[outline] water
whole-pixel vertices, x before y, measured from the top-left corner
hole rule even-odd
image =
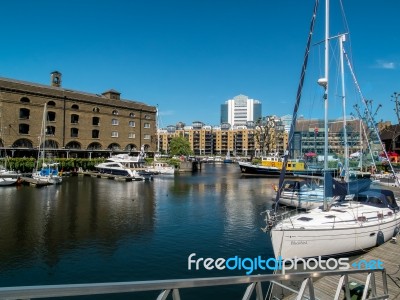
[[[150,182],[125,182],[87,177],[65,177],[62,185],[42,188],[24,187],[10,187],[0,189],[0,286],[16,286],[148,280],[245,275],[245,271],[213,270],[188,270],[188,256],[195,252],[197,257],[226,258],[236,256],[253,258],[260,255],[265,258],[273,257],[272,246],[268,236],[259,229],[265,225],[261,213],[272,206],[273,190],[271,186],[278,179],[254,178],[241,178],[239,167],[235,164],[203,164],[203,171],[193,174],[179,174],[174,178],[162,177]],[[245,286],[203,289],[192,291],[180,291],[183,299],[187,294],[192,299],[214,299],[239,297],[238,291],[243,293]],[[132,299],[132,295],[122,294],[113,296],[95,297],[106,299]],[[135,299],[154,299],[154,293],[135,295]]]

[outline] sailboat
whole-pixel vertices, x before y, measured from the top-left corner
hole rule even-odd
[[[0,165],[0,186],[8,186],[12,185],[17,184],[18,179],[19,175],[16,171],[12,171],[7,169],[7,154],[5,150],[4,152],[4,165]],[[2,102],[0,102],[0,141],[4,143],[1,138],[2,138],[3,134],[3,126],[2,121],[3,119],[1,113],[2,115]]]
[[[387,241],[399,233],[400,223],[400,213],[399,204],[396,200],[392,191],[387,190],[370,189],[353,194],[351,201],[335,201],[330,190],[329,177],[326,171],[324,177],[323,197],[324,201],[322,206],[312,209],[307,212],[294,215],[279,215],[274,211],[267,211],[266,218],[267,225],[266,230],[270,235],[275,256],[285,259],[301,258],[343,256],[363,251],[379,245]],[[324,169],[327,170],[328,144],[328,93],[329,83],[328,79],[329,71],[329,0],[325,0],[325,76],[318,80],[318,84],[324,88],[325,123],[324,160]],[[301,92],[297,96],[293,121],[295,123]],[[316,1],[311,29],[313,28],[318,2]],[[348,196],[350,192],[347,187],[344,191],[344,196]],[[294,125],[292,124],[289,139],[292,138]],[[312,34],[311,30],[307,47],[308,51]],[[284,176],[281,176],[279,187],[283,182]],[[303,65],[302,72],[306,70]],[[308,57],[306,54],[305,65]],[[279,192],[276,199],[279,200]]]
[[[46,136],[47,128],[47,104],[45,104],[44,107],[42,122],[41,133],[39,139],[39,148],[37,161],[36,166],[36,171],[32,173],[32,178],[42,183],[54,184],[58,184],[62,183],[62,177],[58,169],[58,163],[46,163],[45,160]],[[39,170],[39,164],[41,161],[41,167]]]

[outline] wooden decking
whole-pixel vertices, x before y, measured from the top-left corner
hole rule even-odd
[[[140,180],[142,179],[137,179],[130,177],[116,175],[110,174],[101,173],[97,172],[89,171],[79,171],[77,174],[80,176],[88,176],[92,177],[109,179],[123,181],[135,181]]]
[[[33,186],[40,187],[44,186],[51,185],[51,183],[45,181],[41,181],[36,179],[34,179],[30,177],[21,177],[21,180],[22,184],[28,184]]]
[[[379,260],[383,262],[383,266],[386,270],[387,277],[386,277],[388,289],[389,299],[400,299],[400,238],[398,238],[397,242],[389,241],[382,245],[373,249],[365,254],[353,260],[350,264],[364,260],[368,262],[372,260]],[[339,280],[339,276],[333,277],[325,277],[319,280],[314,283],[315,295],[316,299],[333,299]],[[349,284],[354,286],[357,284],[365,284],[366,280],[366,274],[354,274],[349,279]],[[383,286],[383,281],[382,276],[377,276],[375,279],[377,291],[377,295],[384,295]],[[297,294],[292,294],[285,297],[284,300],[296,299]],[[340,299],[344,299],[344,294],[342,291]],[[361,268],[365,268],[365,264],[361,262]],[[361,299],[361,295],[359,298],[351,298],[354,299]]]

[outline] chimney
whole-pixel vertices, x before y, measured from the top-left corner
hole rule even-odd
[[[56,87],[61,87],[61,79],[62,75],[61,73],[57,71],[53,71],[51,74],[51,86]]]

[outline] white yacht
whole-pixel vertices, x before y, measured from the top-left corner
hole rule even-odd
[[[142,155],[135,156],[130,156],[127,154],[119,154],[113,156],[109,158],[103,163],[96,165],[95,168],[101,173],[130,177],[135,180],[148,180],[152,179],[152,173],[148,172],[144,166],[144,160]]]
[[[174,175],[176,170],[174,166],[170,166],[169,164],[165,162],[161,162],[155,161],[152,166],[148,167],[146,170],[149,172],[153,172],[154,174],[165,175]]]
[[[19,175],[17,172],[8,170],[6,168],[0,167],[0,186],[8,186],[12,185],[17,184]]]

